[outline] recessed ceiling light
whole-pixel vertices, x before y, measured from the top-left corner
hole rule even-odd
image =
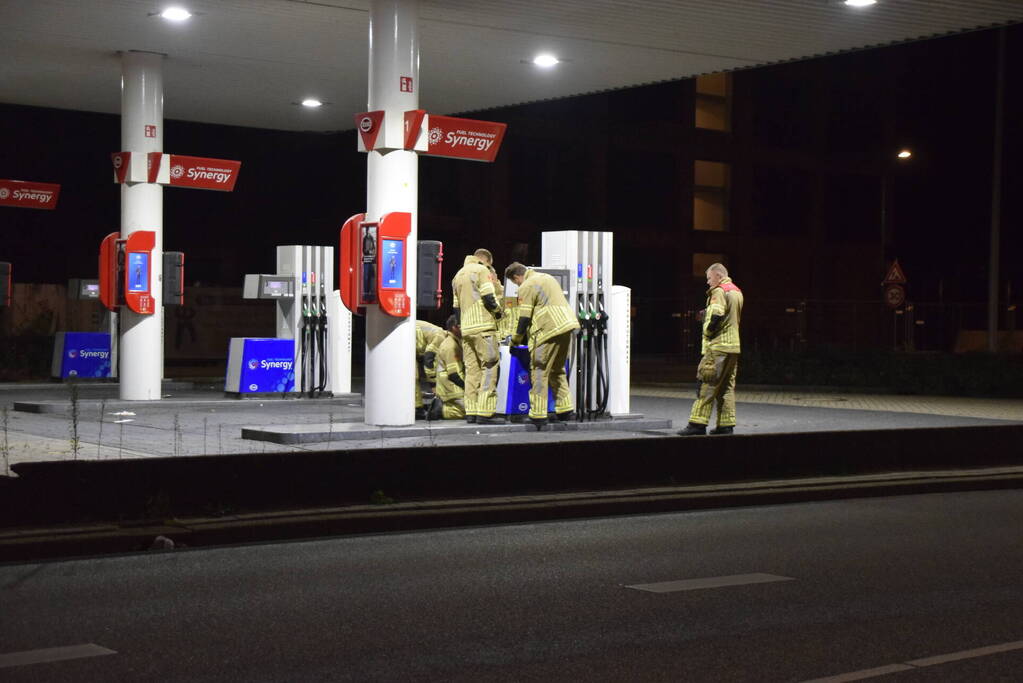
[[[844,4],[851,7],[865,7],[870,6],[876,4],[877,0],[844,0]]]
[[[316,108],[321,106],[324,104],[322,101],[315,98],[306,98],[301,101],[301,105],[305,107],[312,108]]]
[[[549,54],[542,54],[535,57],[531,62],[535,65],[544,68],[549,68],[558,64],[561,60],[554,56]]]
[[[193,16],[191,12],[181,7],[168,7],[159,14],[160,17],[167,20],[177,22],[185,21]]]

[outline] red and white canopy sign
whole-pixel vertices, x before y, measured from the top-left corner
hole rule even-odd
[[[433,115],[428,116],[428,156],[433,156],[490,162],[495,160],[508,124],[494,122]],[[415,133],[418,129],[415,116],[407,125],[406,149],[413,149],[416,141]]]
[[[173,154],[149,153],[148,164],[148,178],[151,183],[161,182],[172,186],[224,191],[233,191],[241,165],[241,161],[194,157]],[[169,169],[169,173],[165,176],[166,180],[160,177],[163,168]]]
[[[57,184],[0,179],[0,205],[7,206],[52,210],[56,208],[61,186]]]

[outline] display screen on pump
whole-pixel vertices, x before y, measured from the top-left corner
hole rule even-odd
[[[384,239],[382,243],[380,262],[382,269],[381,287],[385,289],[404,289],[404,244],[402,240]]]
[[[129,259],[128,270],[128,290],[132,292],[145,292],[149,291],[149,254],[140,252],[130,252],[128,255]]]

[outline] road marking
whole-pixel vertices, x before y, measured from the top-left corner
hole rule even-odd
[[[661,582],[656,583],[627,585],[626,588],[657,593],[663,593],[755,584],[795,580],[791,577],[787,577],[761,573],[746,574]]]
[[[912,670],[916,667],[904,664],[895,664],[853,672],[807,681],[803,683],[843,683],[877,677],[893,673],[908,671]]]
[[[4,668],[90,657],[116,654],[115,651],[93,644],[84,644],[40,649],[4,654],[0,654],[0,668]]]
[[[806,681],[803,683],[842,683],[876,677],[892,673],[901,672],[923,667],[934,666],[956,661],[993,655],[1011,651],[1023,649],[1023,640],[1001,644],[918,659],[899,664],[895,664]]]

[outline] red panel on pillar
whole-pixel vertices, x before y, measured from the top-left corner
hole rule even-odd
[[[407,212],[390,212],[381,218],[378,232],[377,255],[377,295],[381,311],[394,317],[408,317],[411,312],[411,299],[407,293],[407,239],[411,231],[411,214]]]
[[[120,236],[120,232],[112,232],[105,237],[101,243],[99,255],[99,266],[98,277],[100,285],[100,299],[102,304],[111,311],[116,311],[119,304],[118,288],[119,284],[117,278],[118,267],[117,260],[118,250],[117,243]]]
[[[339,260],[338,275],[340,296],[345,307],[353,313],[360,315],[364,315],[364,308],[359,305],[360,297],[359,293],[362,257],[359,226],[365,219],[365,213],[360,213],[349,218],[342,226],[339,237]]]
[[[125,302],[132,311],[141,314],[152,314],[155,310],[155,302],[151,291],[152,269],[152,251],[155,246],[155,231],[139,230],[132,233],[125,242],[124,281],[124,294]]]

